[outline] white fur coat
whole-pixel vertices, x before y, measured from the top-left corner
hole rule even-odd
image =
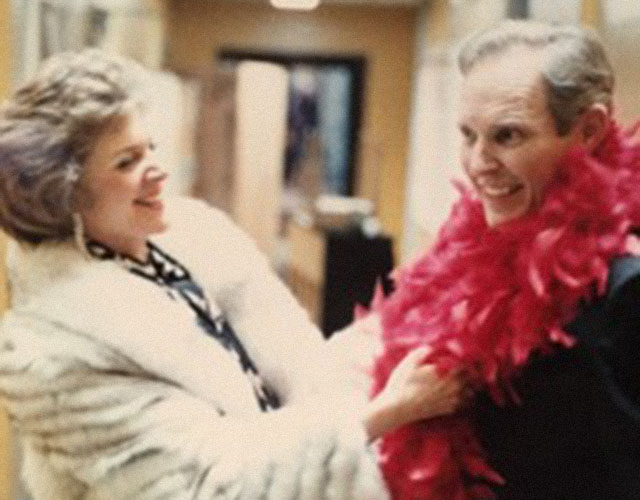
[[[198,327],[189,309],[169,299],[160,288],[126,271],[115,262],[86,259],[72,244],[43,244],[33,248],[12,247],[8,256],[13,308],[4,316],[0,336],[0,396],[19,432],[25,452],[23,477],[36,500],[132,500],[155,499],[376,500],[388,497],[358,415],[364,398],[355,395],[345,374],[350,372],[310,321],[249,240],[223,214],[198,202],[183,200],[169,207],[170,229],[153,241],[183,263],[208,295],[213,307],[222,309],[268,384],[279,394],[284,408],[269,414],[260,412],[248,379],[228,352]]]

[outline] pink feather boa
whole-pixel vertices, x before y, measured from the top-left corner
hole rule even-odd
[[[441,374],[453,369],[462,369],[477,389],[487,389],[498,405],[519,401],[510,384],[534,353],[550,353],[558,346],[569,348],[576,342],[562,328],[577,315],[579,304],[605,294],[610,260],[625,253],[629,229],[640,226],[640,147],[613,125],[611,131],[594,156],[575,150],[567,156],[540,209],[535,213],[492,229],[486,225],[481,204],[471,191],[459,187],[461,194],[432,249],[410,267],[398,271],[395,276],[396,290],[388,299],[377,299],[372,306],[382,317],[384,350],[374,363],[372,393],[377,394],[384,386],[391,371],[409,350],[425,344],[432,349],[426,360],[437,365]],[[487,463],[484,453],[467,416],[460,414],[405,426],[385,436],[380,445],[380,460],[393,500],[462,500],[495,498],[487,484],[505,482]]]

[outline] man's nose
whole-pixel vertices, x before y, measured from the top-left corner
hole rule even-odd
[[[479,174],[489,172],[497,168],[498,164],[495,158],[485,142],[482,140],[477,140],[470,151],[470,156],[468,164],[469,172],[473,174]]]

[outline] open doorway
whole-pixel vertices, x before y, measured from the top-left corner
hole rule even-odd
[[[280,198],[280,221],[275,252],[271,254],[272,262],[281,273],[286,273],[288,257],[287,233],[290,221],[313,213],[316,200],[323,195],[353,196],[354,191],[365,66],[365,57],[344,57],[257,52],[223,49],[218,55],[217,67],[221,73],[233,74],[244,65],[251,63],[266,63],[283,68],[287,75],[287,98],[285,114],[285,137],[280,168],[281,188],[277,193]]]
[[[320,194],[353,195],[357,157],[365,66],[365,57],[343,57],[257,52],[223,49],[218,56],[218,60],[229,67],[246,60],[270,62],[281,65],[288,70],[289,78],[286,142],[283,170],[284,193],[283,206],[285,213],[294,211],[300,204],[312,203]]]

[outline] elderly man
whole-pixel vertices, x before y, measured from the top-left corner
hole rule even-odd
[[[633,233],[640,225],[640,152],[610,117],[614,76],[601,44],[593,34],[575,27],[555,27],[525,22],[510,22],[470,38],[462,48],[458,63],[463,76],[459,119],[462,164],[474,190],[464,191],[433,248],[421,260],[399,273],[396,292],[379,306],[385,348],[375,367],[376,390],[387,378],[390,370],[408,347],[427,344],[432,350],[427,359],[444,370],[463,369],[479,394],[469,414],[402,430],[384,438],[381,449],[387,481],[395,500],[499,499],[508,500],[638,500],[640,490],[640,259],[632,255],[636,245]]]

